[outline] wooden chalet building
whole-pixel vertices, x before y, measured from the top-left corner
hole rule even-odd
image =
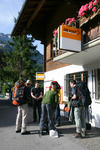
[[[77,27],[81,28],[81,47],[80,51],[74,50],[65,49],[61,49],[59,48],[55,49],[53,45],[53,32],[55,28],[56,28],[64,22],[66,18],[77,17],[79,9],[83,5],[90,2],[89,0],[79,1],[81,0],[69,0],[71,1],[65,0],[26,0],[22,8],[20,15],[17,20],[17,22],[12,32],[12,36],[27,34],[31,34],[36,40],[40,40],[43,45],[44,43],[44,72],[45,76],[44,83],[44,91],[49,86],[51,81],[56,80],[58,81],[62,88],[62,102],[66,102],[69,96],[70,89],[69,86],[69,80],[72,79],[80,80],[84,80],[87,82],[89,89],[91,93],[92,103],[90,109],[90,120],[93,126],[100,127],[100,71],[100,5],[97,10],[88,17],[84,19],[84,18],[79,20],[79,26]],[[71,46],[75,47],[74,46],[74,43],[72,41]],[[68,43],[66,41],[65,47]]]

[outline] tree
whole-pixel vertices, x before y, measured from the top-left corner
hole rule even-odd
[[[20,36],[12,37],[12,42],[9,42],[9,45],[12,46],[13,50],[11,51],[6,52],[4,55],[3,61],[7,63],[6,64],[4,67],[4,71],[6,75],[5,78],[8,81],[12,81],[14,82],[19,79],[20,76],[22,75],[24,79],[30,79],[34,82],[35,79],[33,77],[34,72],[35,74],[35,70],[34,66],[36,63],[36,62],[32,57],[34,53],[35,50],[36,52],[36,46],[33,45],[34,41],[32,37],[28,37],[24,35],[22,36]]]

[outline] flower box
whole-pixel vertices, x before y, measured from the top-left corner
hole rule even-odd
[[[79,23],[80,28],[81,27],[85,24],[89,22],[89,21],[94,19],[97,15],[100,15],[100,7],[98,7],[98,9],[87,17],[84,17],[80,18]],[[99,20],[98,19],[98,21],[99,21]]]

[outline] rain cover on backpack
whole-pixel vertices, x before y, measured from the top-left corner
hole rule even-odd
[[[17,81],[14,86],[13,91],[12,101],[13,105],[17,106],[23,104],[24,98],[24,90],[25,86],[23,81],[21,80],[19,81]]]
[[[86,84],[87,83],[80,81],[82,82],[80,82],[76,84],[77,90],[77,95],[79,99],[80,100],[82,105],[85,106],[89,106],[91,104],[92,100],[91,99],[90,92]]]

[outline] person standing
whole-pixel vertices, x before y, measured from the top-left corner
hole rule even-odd
[[[58,95],[58,99],[56,107],[55,115],[56,123],[56,127],[60,126],[60,104],[59,106],[61,96],[60,93],[61,88],[58,82],[56,81],[52,81],[52,83],[55,83],[56,89],[56,91]]]
[[[25,84],[26,88],[26,94],[28,102],[28,106],[31,106],[32,108],[32,101],[31,92],[31,88],[32,82],[29,80],[27,80]]]
[[[85,114],[85,107],[83,106],[81,101],[78,95],[78,89],[77,91],[76,81],[75,80],[71,80],[70,82],[70,86],[72,89],[72,105],[74,108],[74,113],[76,128],[76,132],[75,136],[76,138],[85,137],[86,133],[86,129]]]
[[[33,122],[36,122],[37,120],[37,115],[36,111],[38,108],[38,114],[39,120],[40,122],[41,112],[41,103],[43,95],[41,88],[40,89],[39,84],[37,80],[35,83],[35,88],[32,88],[31,93],[33,104]]]
[[[28,109],[28,104],[27,93],[27,89],[24,82],[21,80],[20,80],[16,82],[15,85],[13,92],[13,98],[17,100],[18,100],[18,112],[16,120],[16,133],[20,133],[21,131],[21,135],[29,134],[30,132],[26,130],[27,126]]]
[[[48,90],[45,94],[42,101],[42,105],[41,109],[42,109],[41,113],[40,126],[40,135],[44,134],[43,133],[45,124],[46,118],[48,118],[48,126],[49,130],[55,130],[54,122],[53,118],[54,114],[54,109],[55,111],[58,99],[58,96],[56,91],[56,87],[55,83],[52,82],[51,84],[51,88],[54,90]]]

